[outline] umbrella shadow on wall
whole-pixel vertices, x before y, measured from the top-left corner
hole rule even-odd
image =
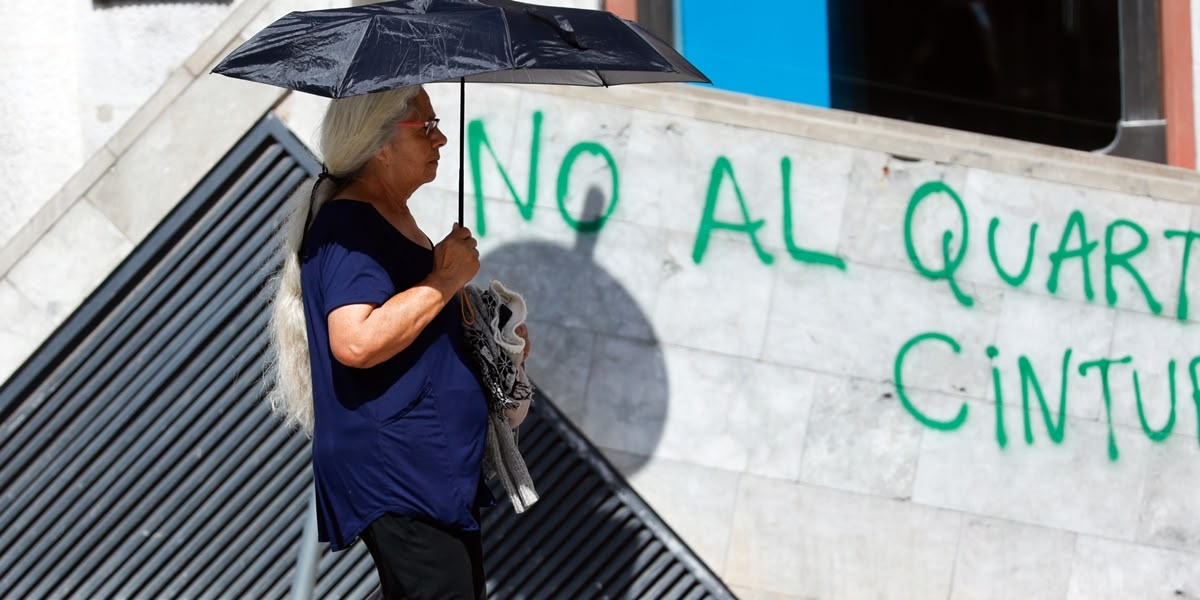
[[[627,477],[638,471],[658,447],[668,413],[669,389],[663,352],[647,316],[621,282],[595,261],[596,244],[604,228],[594,232],[578,232],[572,249],[548,242],[524,241],[502,245],[484,255],[476,284],[496,280],[524,295],[530,308],[530,334],[533,347],[529,360],[529,374],[544,398],[549,398]],[[608,200],[602,190],[592,185],[586,193],[581,222],[599,217]]]

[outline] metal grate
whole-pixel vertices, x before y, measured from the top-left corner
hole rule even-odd
[[[307,439],[284,431],[265,409],[262,381],[267,319],[264,286],[273,267],[267,260],[289,193],[320,166],[280,122],[269,115],[215,168],[0,390],[0,597],[283,598],[289,594],[311,480]],[[729,591],[641,500],[575,428],[544,398],[522,429],[522,445],[543,500],[519,517],[506,504],[484,513],[489,596],[498,597],[730,598]],[[365,598],[377,594],[378,580],[363,544],[342,553],[322,555],[315,596],[327,598]]]

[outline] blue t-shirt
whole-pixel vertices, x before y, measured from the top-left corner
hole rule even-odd
[[[476,508],[487,422],[487,403],[463,342],[458,298],[453,299],[406,350],[385,362],[363,370],[339,364],[330,351],[327,316],[336,308],[352,304],[381,305],[393,296],[419,283],[432,272],[434,252],[409,240],[385,220],[369,203],[336,199],[322,206],[307,235],[302,261],[301,278],[312,372],[315,419],[312,453],[320,541],[328,541],[334,551],[347,548],[373,520],[389,512],[435,522],[454,529],[472,531],[479,527],[472,510]]]

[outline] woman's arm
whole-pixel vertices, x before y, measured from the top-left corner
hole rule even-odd
[[[449,235],[434,248],[434,265],[432,273],[418,285],[397,294],[381,305],[357,304],[343,306],[331,311],[327,319],[331,350],[335,359],[347,366],[358,368],[369,368],[390,359],[408,347],[440,312],[456,293],[472,279],[479,269],[477,242],[467,229],[456,225]]]

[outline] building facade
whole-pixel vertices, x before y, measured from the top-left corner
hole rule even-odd
[[[1140,598],[1200,595],[1200,529],[1193,518],[1200,449],[1195,298],[1200,289],[1188,260],[1200,225],[1194,170],[693,86],[555,90],[483,85],[468,89],[468,224],[480,236],[485,278],[494,277],[527,292],[537,349],[530,366],[536,382],[712,570],[742,598]],[[39,173],[1,199],[11,219],[0,244],[3,367],[11,375],[264,115],[274,115],[311,148],[323,100],[207,74],[213,63],[253,32],[290,10],[330,6],[327,0],[242,0],[226,3],[79,3],[62,8],[61,55],[36,55],[28,39],[20,51],[60,67],[46,72],[15,65],[5,85],[49,91],[17,100],[17,87],[2,96],[14,126],[4,138],[12,173]],[[187,33],[145,24],[144,36],[131,53],[103,56],[88,22],[151,10],[193,20]],[[445,157],[442,176],[412,200],[431,238],[447,231],[455,209],[457,158]],[[126,60],[146,69],[144,92],[119,100],[62,91],[114,85],[122,74],[102,75]],[[458,131],[455,87],[429,86],[447,131]],[[38,18],[14,6],[5,20],[33,33]],[[172,52],[147,51],[167,39]]]

